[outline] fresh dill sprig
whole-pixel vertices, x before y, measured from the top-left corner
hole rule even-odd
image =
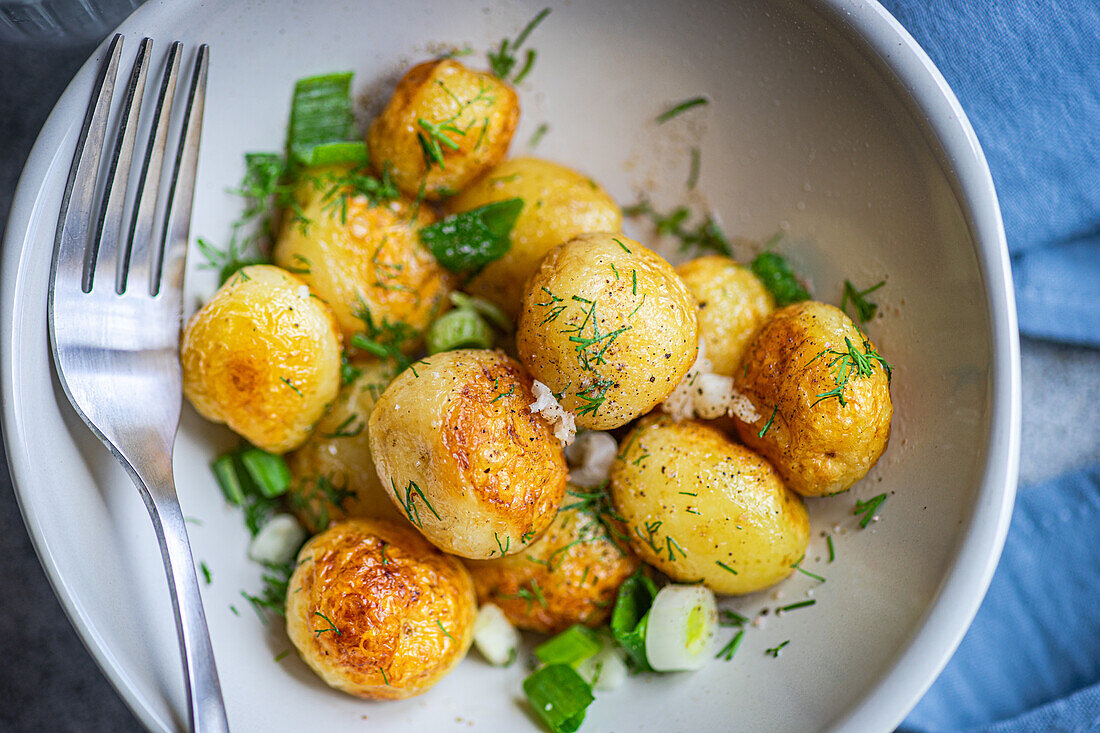
[[[856,317],[861,324],[865,324],[874,318],[878,310],[878,305],[871,301],[867,300],[866,296],[884,286],[887,282],[883,280],[868,288],[859,292],[847,278],[844,282],[844,291],[840,308],[846,312],[849,301],[853,305]]]
[[[842,407],[847,405],[843,392],[850,378],[866,378],[873,375],[875,362],[880,365],[889,379],[892,375],[892,367],[864,337],[863,342],[863,351],[854,345],[849,338],[845,336],[846,351],[827,349],[820,352],[807,362],[808,366],[821,357],[827,355],[835,357],[827,364],[833,371],[835,389],[816,395],[816,400],[811,407],[831,397],[836,397]]]
[[[518,61],[516,55],[530,34],[545,18],[551,12],[549,8],[545,8],[536,15],[522,30],[515,40],[503,39],[496,51],[489,51],[487,55],[492,72],[501,79],[507,81]],[[515,84],[520,83],[530,71],[537,56],[537,50],[527,49],[524,64],[511,80]]]
[[[832,537],[833,536],[829,535],[826,537],[826,541],[828,550],[828,562],[831,563],[835,560],[835,551]]]
[[[782,642],[774,648],[770,648],[765,650],[765,654],[773,657],[774,658],[778,658],[783,649],[790,643],[790,639]]]
[[[777,406],[774,406],[771,415],[766,423],[763,427],[757,434],[759,438],[763,438],[767,433],[771,427],[773,423],[775,417],[777,413]]]
[[[725,661],[730,661],[739,647],[744,635],[744,630],[740,629],[733,637],[715,656],[716,659],[722,659]]]
[[[812,606],[816,604],[816,599],[809,599],[780,607],[776,609],[777,613],[782,613],[801,608]]]
[[[879,507],[887,500],[887,493],[883,493],[864,501],[858,499],[853,511],[853,515],[864,515],[858,525],[864,530],[874,518]]]
[[[719,611],[719,625],[725,627],[731,627],[729,626],[739,627],[748,623],[748,618],[732,610],[723,609]]]
[[[548,123],[541,123],[532,135],[528,144],[528,148],[534,150],[541,141],[549,129]]]
[[[623,215],[631,218],[646,217],[650,219],[658,235],[672,236],[680,240],[681,251],[694,247],[702,251],[711,251],[729,257],[733,256],[732,245],[712,215],[708,215],[692,228],[685,226],[687,221],[692,218],[692,211],[686,206],[678,207],[667,214],[662,214],[654,209],[650,202],[643,198],[634,204],[623,208]]]
[[[700,96],[685,100],[671,107],[656,117],[656,123],[662,124],[674,118],[688,110],[697,106],[709,104],[709,100],[705,97]]]
[[[319,637],[322,634],[330,631],[335,632],[335,636],[341,636],[342,633],[331,620],[326,615],[319,611],[315,611],[313,615],[322,618],[328,625],[328,628],[313,629],[315,635]]]
[[[715,560],[715,564],[724,570],[734,575],[738,575],[738,571],[733,568],[725,563],[720,561]]]
[[[805,556],[805,555],[789,567],[795,570],[822,583],[827,581],[821,576],[806,570],[801,567],[801,563]]]

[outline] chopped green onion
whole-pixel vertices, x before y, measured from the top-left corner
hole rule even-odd
[[[289,157],[304,166],[312,163],[315,148],[330,143],[347,141],[353,137],[353,119],[350,93],[351,71],[304,78],[296,82],[292,100],[287,145]]]
[[[213,462],[212,467],[215,477],[226,499],[231,503],[240,506],[245,502],[245,492],[238,472],[234,453],[227,453],[220,456]]]
[[[354,164],[363,167],[368,161],[368,154],[366,146],[363,141],[339,142],[326,143],[315,146],[312,150],[310,166],[317,166],[341,164]]]
[[[579,624],[575,624],[566,630],[536,647],[534,651],[536,657],[545,664],[566,664],[574,666],[598,653],[602,646],[600,639],[591,629]]]
[[[504,333],[511,333],[514,329],[514,323],[500,307],[489,301],[479,297],[475,297],[459,291],[455,291],[450,294],[451,303],[457,308],[468,308],[476,311]]]
[[[594,700],[590,686],[572,667],[562,664],[554,664],[542,668],[525,679],[522,686],[533,709],[553,733],[573,733],[578,730],[584,720],[586,709]]]
[[[267,498],[273,498],[284,494],[289,487],[291,475],[285,460],[282,456],[269,453],[257,448],[251,448],[240,454],[240,461],[262,495]]]
[[[477,208],[451,216],[421,229],[419,235],[422,243],[428,248],[443,267],[454,272],[471,272],[476,271],[507,253],[511,246],[510,233],[524,205],[523,198],[513,198]]]
[[[277,514],[266,521],[249,543],[248,555],[252,560],[268,565],[282,565],[292,562],[308,536],[294,516],[287,514]]]
[[[474,348],[489,349],[494,343],[494,334],[491,328],[476,310],[461,308],[449,312],[432,323],[425,336],[428,353],[433,354],[463,348]]]
[[[751,264],[751,270],[761,281],[775,299],[777,306],[782,307],[797,302],[809,300],[811,295],[799,281],[785,258],[774,252],[764,252],[756,256]]]
[[[627,653],[638,669],[648,671],[653,670],[646,656],[645,642],[649,611],[657,594],[656,585],[644,573],[644,569],[640,569],[620,586],[611,619],[610,626],[614,638]]]
[[[511,624],[500,609],[494,604],[488,603],[482,605],[478,610],[473,629],[473,643],[489,663],[498,666],[507,666],[515,661],[520,641],[519,633]]]

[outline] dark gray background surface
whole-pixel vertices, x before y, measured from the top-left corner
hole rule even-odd
[[[41,569],[20,516],[4,455],[0,459],[0,622],[0,731],[113,731],[140,730],[139,725],[106,680],[68,622]],[[1027,484],[1094,461],[1100,456],[1100,421],[1095,418],[1096,405],[1100,403],[1100,351],[1023,339],[1023,442],[1020,482]],[[88,43],[47,48],[20,47],[0,44],[0,232],[4,229],[18,176],[41,125],[68,82],[95,46]]]

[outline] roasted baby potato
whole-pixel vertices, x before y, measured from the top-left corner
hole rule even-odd
[[[346,167],[315,170],[300,187],[298,196],[302,211],[296,216],[287,216],[273,253],[276,264],[300,276],[317,296],[330,305],[347,343],[355,333],[381,328],[386,324],[406,323],[406,334],[397,344],[407,349],[417,346],[418,336],[445,305],[454,279],[419,242],[418,230],[435,220],[428,206],[416,206],[406,198],[372,201],[340,184],[351,172]]]
[[[642,245],[617,233],[590,233],[556,247],[542,261],[527,285],[517,328],[517,349],[520,359],[534,377],[559,395],[562,406],[575,413],[577,426],[597,430],[616,428],[649,411],[671,393],[693,364],[698,352],[698,327],[695,303],[680,278],[666,261]]]
[[[386,107],[370,128],[367,139],[372,165],[379,174],[387,171],[400,189],[411,197],[417,196],[422,186],[425,199],[437,200],[461,191],[472,181],[495,165],[504,157],[518,122],[519,110],[518,97],[512,88],[492,74],[473,71],[450,58],[422,63],[410,69],[400,81]]]
[[[310,295],[309,288],[299,279],[278,267],[254,264],[235,273],[191,319],[183,334],[180,353],[184,394],[199,413],[213,422],[225,424],[259,448],[278,454],[301,446],[340,388],[341,341],[330,307]]]
[[[378,477],[371,454],[367,426],[373,407],[392,377],[392,367],[374,359],[355,363],[361,374],[353,381],[342,387],[334,402],[304,445],[285,457],[293,479],[287,494],[287,502],[300,521],[312,534],[324,530],[330,522],[349,517],[363,517],[392,520],[400,524],[406,523],[404,514],[395,507]]]
[[[607,496],[601,488],[591,492],[571,486],[563,507],[547,530],[521,554],[483,561],[465,561],[474,581],[480,603],[492,603],[499,607],[515,627],[546,633],[556,633],[578,623],[595,627],[607,622],[619,587],[641,564],[629,547],[622,529],[608,511]]]
[[[745,346],[768,314],[775,309],[774,298],[750,269],[725,256],[711,255],[692,260],[677,267],[677,272],[698,304],[699,330],[705,345],[705,353],[711,364],[713,373],[731,377],[741,360]]]
[[[749,423],[744,416],[735,417],[736,430],[742,441],[771,461],[791,488],[806,496],[830,495],[848,489],[868,472],[887,447],[893,408],[889,390],[891,369],[874,347],[841,310],[825,303],[804,301],[773,312],[749,344],[741,365],[734,373],[735,387],[752,402],[758,417]]]
[[[665,416],[645,418],[624,440],[623,448],[611,471],[611,492],[614,506],[625,522],[631,545],[639,556],[678,582],[702,582],[717,593],[742,594],[763,589],[787,577],[806,550],[809,537],[808,514],[801,498],[785,486],[776,470],[758,454],[732,441],[722,431],[693,420],[678,422]]]
[[[504,161],[471,186],[445,202],[446,211],[453,214],[514,198],[522,198],[524,206],[511,231],[511,248],[503,257],[487,265],[466,287],[467,291],[496,303],[514,318],[519,310],[526,282],[550,249],[581,234],[601,231],[616,232],[621,229],[622,217],[620,208],[601,187],[590,178],[564,166],[535,158],[515,158]]]
[[[560,441],[554,436],[548,423],[528,408],[535,400],[531,389],[532,379],[518,363],[497,351],[471,349],[438,353],[412,365],[391,383],[376,404],[369,421],[370,444],[380,479],[395,503],[432,543],[445,551],[465,558],[484,559],[519,552],[550,524],[564,494],[567,470]]]
[[[425,692],[450,671],[465,655],[472,640],[476,600],[470,575],[458,560],[439,552],[410,527],[379,520],[353,519],[337,523],[305,544],[298,556],[298,563],[287,585],[286,632],[304,661],[331,687],[361,697],[375,699],[402,699]]]

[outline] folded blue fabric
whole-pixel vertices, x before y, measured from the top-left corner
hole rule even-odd
[[[1018,307],[1023,334],[1100,346],[1100,2],[1093,0],[968,2],[964,0],[883,0],[885,6],[927,51],[957,95],[977,133],[987,157],[1000,201],[1020,299]]]
[[[1100,470],[1099,466],[1020,490],[1005,550],[988,593],[966,637],[936,683],[903,724],[901,730],[926,733],[965,731],[1016,733],[1036,731],[1100,731]]]
[[[960,100],[983,146],[999,196],[1012,260],[1021,333],[1032,336],[1100,347],[1100,2],[1093,0],[967,2],[963,0],[881,0],[930,55]],[[1092,469],[1021,489],[1004,553],[989,592],[974,623],[944,672],[900,728],[915,733],[1071,731],[1100,733],[1100,463]]]

